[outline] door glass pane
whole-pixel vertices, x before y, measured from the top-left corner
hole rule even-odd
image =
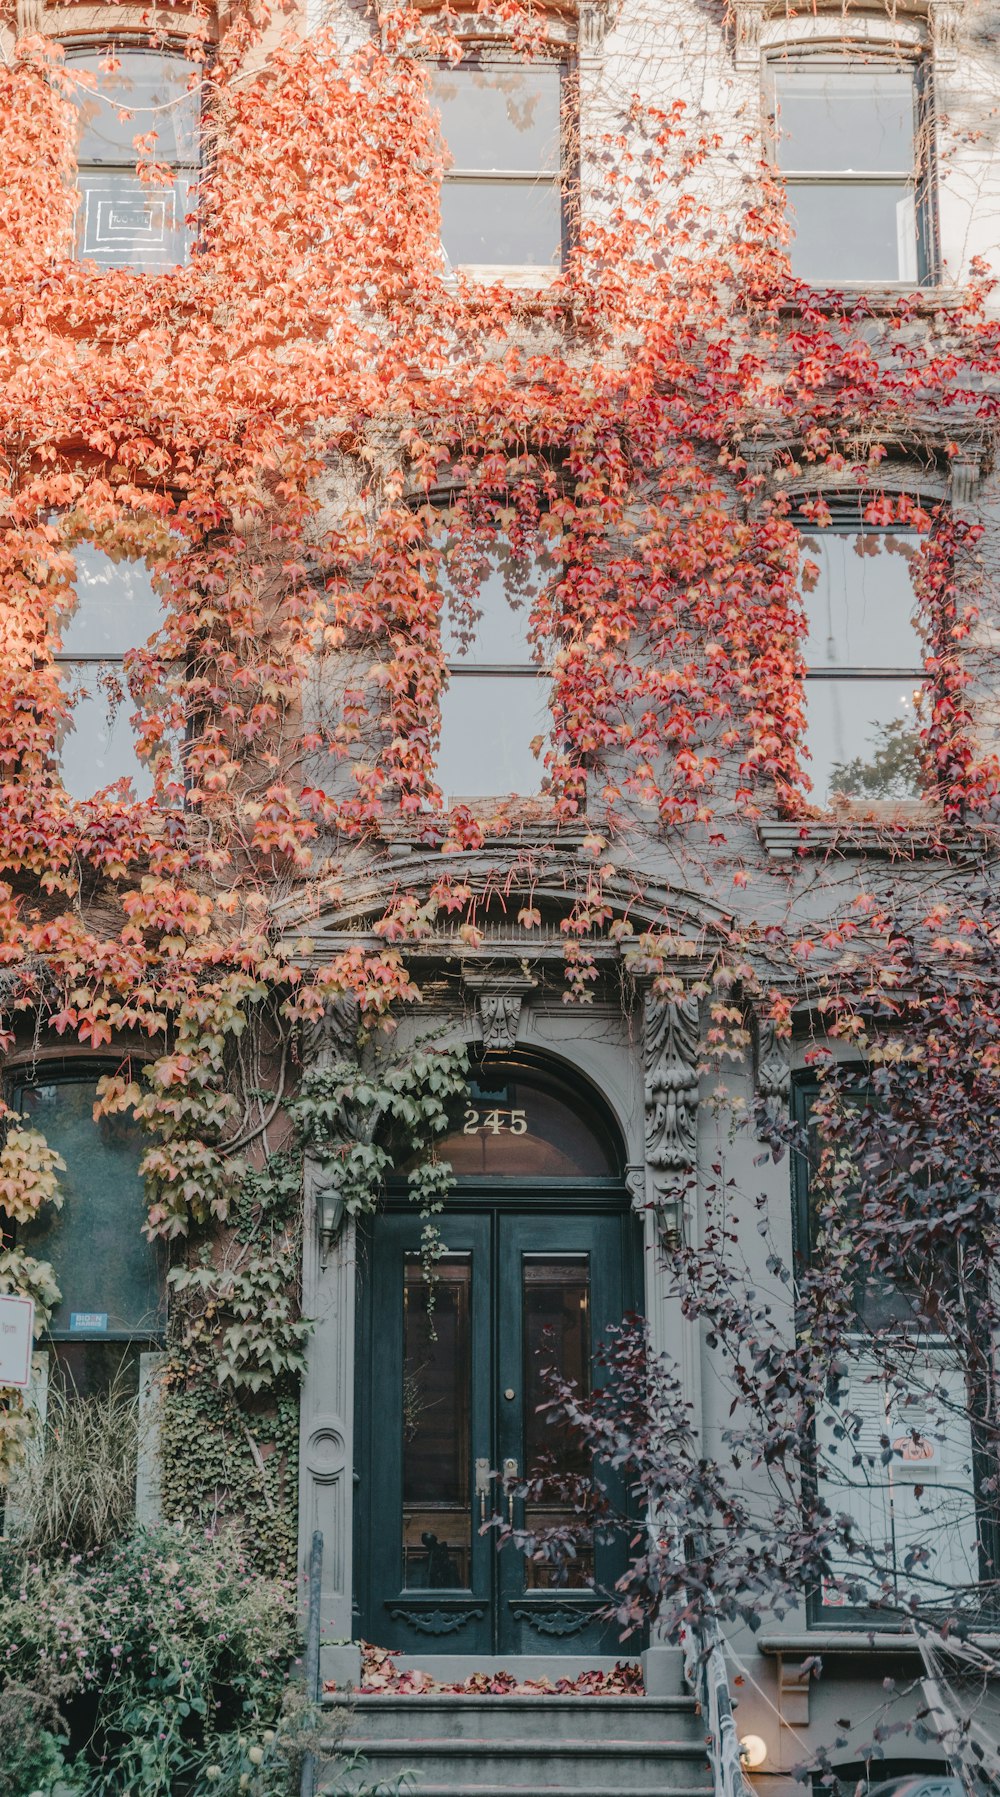
[[[51,1262],[63,1298],[49,1325],[53,1332],[73,1336],[84,1334],[154,1334],[163,1328],[164,1262],[162,1244],[151,1244],[142,1233],[147,1207],[138,1165],[149,1140],[128,1113],[94,1120],[95,1079],[68,1079],[26,1086],[15,1092],[14,1103],[26,1120],[66,1162],[66,1171],[57,1175],[65,1198],[61,1210],[46,1209],[39,1221],[19,1228],[18,1241],[29,1254]]]
[[[830,530],[802,535],[802,557],[811,569],[801,577],[808,632],[803,651],[808,668],[905,668],[922,671],[925,651],[914,618],[916,601],[911,572],[920,549],[919,539],[912,534],[871,529],[851,531]]]
[[[585,1254],[522,1256],[523,1306],[524,1469],[528,1478],[548,1468],[557,1475],[584,1476],[590,1471],[590,1458],[577,1433],[568,1426],[551,1424],[540,1409],[550,1397],[542,1371],[553,1367],[586,1397],[591,1387],[590,1279],[589,1256]],[[553,1586],[589,1587],[594,1583],[593,1544],[589,1541],[578,1548],[576,1557],[560,1565],[549,1566],[526,1561],[526,1585],[532,1589]],[[525,1528],[534,1531],[574,1525],[574,1511],[555,1500],[525,1504]]]
[[[448,1161],[457,1175],[498,1177],[511,1176],[609,1178],[619,1173],[618,1156],[592,1100],[544,1074],[485,1061],[470,1081],[458,1126],[438,1144],[438,1157]]]
[[[787,217],[794,235],[788,247],[793,274],[813,283],[839,287],[861,281],[918,281],[915,199],[911,182],[902,180],[894,182],[788,182]]]
[[[561,195],[558,182],[544,178],[535,183],[494,180],[446,180],[441,195],[442,247],[450,265],[458,267],[468,265],[552,267],[560,263],[562,234]]]
[[[779,166],[785,169],[827,171],[911,171],[914,158],[914,88],[908,72],[830,70],[774,74]]]
[[[434,70],[431,76],[430,101],[441,114],[441,127],[453,167],[467,170],[558,171],[560,164],[560,65],[537,62],[531,64]]]
[[[822,805],[836,792],[862,800],[906,800],[920,797],[919,685],[908,679],[823,679],[806,680],[806,742],[811,759],[805,766],[812,783],[811,802]]]
[[[406,1256],[404,1276],[404,1350],[402,1402],[403,1434],[403,1583],[405,1588],[469,1588],[471,1533],[470,1434],[471,1363],[470,1312],[472,1267],[470,1254],[446,1256],[437,1263],[433,1285],[427,1282],[417,1255]]]

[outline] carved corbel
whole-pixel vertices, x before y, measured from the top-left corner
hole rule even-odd
[[[484,1049],[491,1052],[512,1050],[515,1046],[523,996],[519,993],[481,993],[479,997],[479,1007]]]
[[[953,508],[966,508],[975,506],[978,500],[981,471],[980,457],[971,451],[963,451],[952,457],[950,465],[951,471],[951,502]]]
[[[699,1082],[698,1057],[700,1030],[700,1002],[696,995],[670,1001],[647,993],[644,1002],[645,1134],[647,1179],[645,1200],[662,1212],[672,1211],[675,1227],[681,1193],[695,1171],[697,1159],[697,1109]]]
[[[732,0],[731,13],[734,40],[733,47],[734,68],[743,73],[757,73],[760,64],[762,29],[768,0]]]
[[[577,47],[580,57],[594,56],[600,53],[606,36],[614,21],[613,16],[616,10],[615,0],[578,0],[577,21]]]
[[[928,15],[936,70],[952,70],[958,65],[958,43],[964,8],[962,0],[928,0]]]
[[[791,1087],[791,1067],[787,1039],[778,1035],[774,1021],[768,1018],[760,1018],[757,1027],[756,1089],[767,1116],[777,1122],[787,1119]]]
[[[17,0],[15,18],[15,34],[18,39],[40,34],[43,28],[44,0]]]

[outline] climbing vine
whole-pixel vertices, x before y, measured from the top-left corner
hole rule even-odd
[[[443,153],[428,98],[426,61],[464,55],[452,18],[401,6],[352,49],[331,30],[279,32],[262,8],[237,11],[207,64],[204,19],[189,42],[204,94],[208,153],[198,195],[200,250],[184,268],[149,275],[73,261],[75,75],[55,42],[26,34],[0,72],[0,144],[13,198],[0,227],[0,610],[0,955],[5,977],[1,1045],[13,1055],[76,1044],[109,1057],[99,1108],[132,1111],[147,1131],[148,1232],[174,1245],[165,1465],[176,1515],[242,1511],[282,1558],[294,1469],[293,1395],[308,1326],[298,1307],[303,1153],[335,1179],[351,1215],[369,1211],[390,1162],[382,1125],[394,1124],[420,1153],[410,1190],[429,1221],[445,1199],[447,1172],[428,1151],[463,1076],[460,1060],[432,1046],[400,1073],[336,1063],[278,1079],[292,1041],[346,996],[369,1034],[390,1031],[421,999],[406,953],[446,924],[469,952],[509,902],[527,936],[548,926],[521,835],[579,832],[560,921],[568,996],[587,1000],[602,940],[655,974],[677,949],[673,918],[644,915],[643,849],[668,843],[714,906],[722,969],[748,966],[779,1022],[787,1002],[767,970],[858,939],[850,904],[818,943],[792,925],[739,912],[732,842],[765,814],[812,819],[801,755],[804,624],[796,515],[826,520],[824,490],[858,492],[868,522],[914,528],[933,697],[922,746],[936,798],[931,833],[986,815],[997,789],[997,761],[974,744],[964,646],[980,638],[979,528],[907,489],[896,454],[933,417],[929,456],[943,470],[962,442],[989,438],[1000,345],[982,272],[924,328],[912,300],[820,299],[789,273],[782,192],[753,150],[724,208],[703,203],[726,149],[678,101],[657,109],[633,102],[586,147],[599,183],[562,272],[531,295],[449,276],[438,251]],[[544,564],[531,629],[553,677],[543,799],[448,809],[434,778],[444,684],[441,585],[472,611],[491,557],[502,546],[517,580]],[[75,603],[75,548],[146,563],[162,601],[161,628],[125,658],[126,698],[155,794],[138,802],[122,781],[80,802],[63,789],[58,746],[72,707],[55,658]],[[15,1220],[55,1197],[53,1157],[11,1119],[0,1174],[5,1212]],[[403,832],[441,867],[419,890],[385,871],[384,849]],[[521,54],[545,53],[545,19],[511,1],[491,10]],[[740,1046],[746,1031],[725,970],[711,991],[715,1031]],[[351,940],[324,958],[307,941],[312,918],[339,905]],[[266,1019],[273,1085],[263,1099],[238,1062]],[[52,1303],[43,1272],[9,1249],[1,1277]],[[485,893],[471,864],[486,845],[498,870]],[[358,900],[366,858],[381,904]],[[148,143],[138,145],[144,179],[159,180]]]

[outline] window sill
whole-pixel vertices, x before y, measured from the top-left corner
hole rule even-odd
[[[446,290],[459,296],[469,286],[479,289],[487,289],[500,285],[513,291],[542,294],[548,292],[563,274],[560,266],[508,265],[457,265],[444,279]]]
[[[945,824],[936,809],[919,801],[878,807],[871,806],[820,817],[804,817],[758,822],[758,837],[769,856],[778,860],[815,855],[875,855],[898,859],[931,856],[970,858],[980,851],[982,832],[977,826]]]
[[[921,1659],[919,1641],[903,1623],[897,1632],[860,1622],[835,1628],[826,1623],[806,1630],[792,1631],[762,1631],[754,1638],[757,1651],[768,1657],[822,1655],[824,1659],[868,1657],[890,1657],[897,1660],[902,1656],[912,1656],[916,1661]],[[970,1633],[968,1640],[986,1649],[995,1650],[1000,1647],[1000,1633]]]
[[[837,287],[830,285],[810,288],[806,299],[790,298],[781,302],[780,310],[784,315],[800,316],[806,306],[824,312],[858,311],[876,314],[895,310],[904,298],[913,301],[912,310],[919,317],[958,309],[967,301],[967,290],[957,284],[872,281],[856,281]]]

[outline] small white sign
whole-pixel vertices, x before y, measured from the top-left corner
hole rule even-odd
[[[0,1295],[0,1387],[28,1388],[31,1381],[31,1361],[34,1338],[34,1301],[27,1297]]]

